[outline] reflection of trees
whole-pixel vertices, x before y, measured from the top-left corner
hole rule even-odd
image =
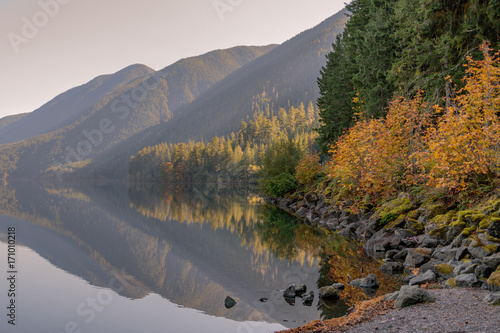
[[[368,298],[362,290],[348,286],[348,275],[353,279],[365,277],[372,272],[376,275],[381,286],[376,295],[391,292],[397,288],[395,280],[382,274],[379,270],[380,263],[372,258],[368,257],[359,243],[348,241],[325,229],[311,228],[303,224],[296,218],[276,207],[263,204],[251,190],[214,186],[165,189],[158,192],[134,188],[129,188],[130,205],[143,215],[165,222],[173,220],[188,224],[197,224],[204,228],[207,224],[214,230],[223,229],[238,234],[242,246],[252,250],[252,269],[256,272],[269,272],[275,258],[312,265],[316,259],[321,258],[320,277],[316,286],[321,287],[337,282],[346,284],[346,288],[340,295],[340,301],[328,304],[323,302],[318,305],[324,319],[344,316],[348,308],[357,302]]]
[[[379,270],[380,262],[366,255],[361,244],[354,242],[346,241],[343,237],[338,237],[327,243],[321,256],[320,271],[320,278],[318,281],[318,287],[329,285],[333,283],[342,283],[346,286],[345,290],[340,293],[340,299],[336,305],[320,304],[319,307],[323,314],[322,317],[325,319],[343,316],[348,308],[361,301],[370,299],[361,289],[353,287],[348,284],[349,278],[354,279],[363,278],[372,273],[376,275],[380,287],[377,291],[375,297],[389,293],[399,288],[401,283],[395,279],[384,274]]]

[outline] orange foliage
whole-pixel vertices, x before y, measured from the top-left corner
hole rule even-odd
[[[467,68],[467,74],[464,80],[466,84],[454,100],[454,105],[446,109],[436,107],[436,111],[444,113],[437,125],[430,129],[425,138],[428,146],[428,152],[416,154],[422,169],[427,171],[428,184],[438,187],[446,187],[453,190],[464,190],[468,183],[475,180],[478,175],[500,176],[500,121],[499,117],[500,109],[500,58],[498,53],[493,56],[489,54],[488,44],[483,44],[484,61],[475,61],[470,58]]]
[[[333,157],[329,165],[331,178],[336,179],[344,191],[353,193],[368,195],[372,198],[376,198],[382,195],[391,195],[406,185],[408,175],[413,174],[415,169],[415,160],[410,157],[422,149],[421,134],[424,128],[429,125],[429,106],[422,101],[422,95],[420,91],[415,98],[410,100],[398,96],[390,103],[386,119],[380,119],[360,120],[344,135],[330,151]]]
[[[481,177],[491,179],[500,177],[500,52],[490,56],[488,44],[483,45],[484,60],[478,61],[469,58],[464,88],[457,92],[455,98],[451,100],[452,107],[444,108],[436,105],[432,107],[423,101],[421,91],[412,100],[397,96],[389,104],[386,119],[361,119],[331,148],[332,160],[328,165],[329,177],[336,181],[342,192],[373,201],[384,196],[390,196],[412,184],[425,184],[457,191],[465,190],[469,184],[473,184]],[[432,122],[438,115],[440,120]]]

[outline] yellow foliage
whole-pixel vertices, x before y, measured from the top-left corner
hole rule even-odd
[[[459,91],[451,106],[445,109],[436,106],[437,111],[444,113],[438,123],[429,130],[425,137],[428,148],[427,152],[416,155],[423,170],[427,171],[428,184],[438,187],[444,187],[459,191],[465,189],[468,183],[479,175],[498,175],[500,171],[500,120],[498,115],[500,111],[500,59],[498,53],[491,57],[487,44],[483,45],[484,60],[476,61],[470,58],[467,68],[467,74],[464,80],[466,84],[464,88]]]

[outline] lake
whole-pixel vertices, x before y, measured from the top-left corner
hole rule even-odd
[[[318,288],[335,282],[347,283],[349,276],[353,278],[363,277],[372,272],[376,273],[382,286],[375,295],[391,291],[396,288],[396,282],[378,271],[380,263],[366,256],[360,244],[347,241],[326,230],[309,227],[279,209],[266,205],[251,189],[220,186],[211,186],[158,189],[152,186],[115,184],[77,186],[44,185],[22,182],[0,185],[0,302],[3,311],[0,321],[0,332],[108,332],[273,332],[301,325],[314,319],[344,316],[355,302],[374,296],[348,286],[339,301],[328,304],[317,299]],[[284,300],[282,291],[292,283],[305,285],[315,293],[314,303],[303,305],[300,298]],[[15,326],[9,324],[9,305],[12,299],[15,304]],[[229,296],[238,303],[230,309],[225,308],[224,301]],[[13,275],[15,296],[9,298],[8,291],[12,286],[7,279]],[[10,230],[15,230],[15,244],[8,238]],[[14,266],[9,267],[9,259],[15,259]]]

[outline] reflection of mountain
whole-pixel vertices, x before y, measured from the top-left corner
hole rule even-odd
[[[129,204],[125,187],[116,185],[76,191],[71,189],[46,189],[19,183],[14,190],[2,189],[5,193],[0,202],[0,212],[31,222],[25,233],[36,236],[23,238],[24,243],[59,267],[96,285],[105,286],[109,279],[109,270],[123,270],[130,275],[131,286],[123,295],[133,298],[141,297],[150,292],[156,293],[177,304],[203,311],[211,315],[221,316],[240,321],[258,318],[268,321],[296,320],[311,320],[319,317],[319,311],[312,307],[277,305],[272,313],[262,313],[258,309],[260,297],[268,297],[275,288],[284,288],[298,272],[302,273],[300,281],[313,288],[319,276],[317,266],[304,268],[297,262],[290,263],[272,256],[268,251],[255,251],[251,245],[242,246],[243,239],[251,239],[252,235],[244,237],[238,236],[253,232],[251,219],[258,220],[251,204],[242,205],[241,223],[232,223],[238,230],[225,227],[215,228],[206,223],[198,224],[181,223],[173,219],[157,220],[142,216]],[[224,309],[223,300],[229,294],[238,301],[238,306],[230,310]],[[232,206],[231,200],[241,198],[229,193],[218,200]],[[155,197],[145,192],[135,194],[147,198]]]

